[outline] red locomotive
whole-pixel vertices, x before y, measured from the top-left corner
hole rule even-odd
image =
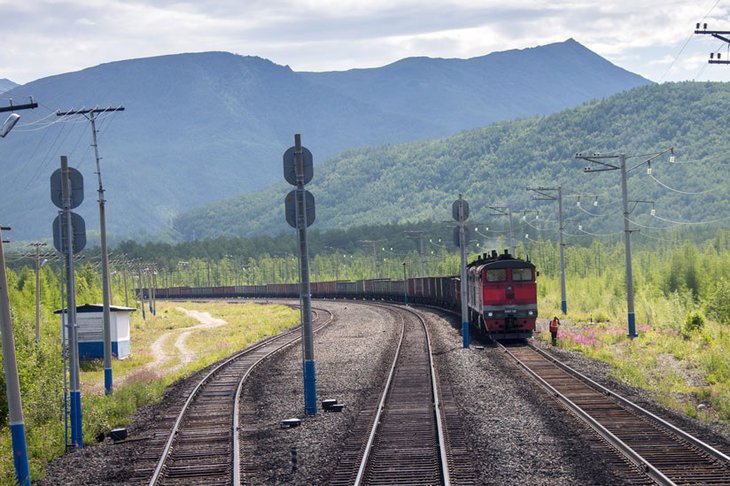
[[[490,337],[496,339],[531,337],[534,330],[537,316],[537,295],[535,266],[531,262],[513,257],[507,250],[499,256],[495,250],[490,255],[485,253],[482,257],[469,264],[467,268],[467,302],[469,313],[469,320],[472,325],[482,330]]]

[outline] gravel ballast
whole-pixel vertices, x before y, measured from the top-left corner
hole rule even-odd
[[[337,321],[315,335],[315,351],[318,403],[325,399],[336,399],[345,405],[342,412],[323,412],[320,406],[316,417],[304,416],[301,346],[297,344],[265,361],[253,372],[244,389],[244,402],[241,413],[243,471],[245,484],[326,484],[338,463],[340,446],[347,437],[359,411],[381,392],[400,334],[400,323],[387,309],[350,301],[314,301],[313,306],[327,309],[334,313]],[[563,484],[620,484],[624,482],[619,463],[609,456],[605,444],[583,428],[567,411],[555,405],[554,400],[514,367],[499,349],[472,341],[471,349],[462,349],[459,319],[436,311],[421,309],[429,327],[440,383],[452,391],[469,451],[482,484],[558,485]],[[164,403],[140,410],[130,428],[130,440],[114,445],[109,440],[59,458],[49,466],[47,479],[39,484],[123,484],[129,478],[142,441],[137,442],[158,418],[176,412],[167,410]],[[652,402],[644,392],[619,385],[608,378],[609,367],[576,354],[551,348],[550,352],[595,380],[635,400],[641,405],[717,446],[726,453],[730,450],[727,430],[721,426],[709,427],[667,411]],[[288,418],[302,419],[300,427],[283,429],[279,422]],[[170,389],[170,394],[182,393],[193,382],[191,378]],[[292,471],[292,447],[296,447],[297,471]]]

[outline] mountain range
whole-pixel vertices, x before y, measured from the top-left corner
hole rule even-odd
[[[12,89],[20,85],[8,79],[4,78],[3,78],[1,79],[0,80],[0,93],[3,93]]]
[[[87,200],[76,210],[85,218],[91,234],[99,227],[94,194],[97,183],[89,120],[82,116],[56,117],[56,111],[123,105],[125,111],[97,115],[102,178],[106,192],[108,226],[111,238],[150,237],[170,229],[175,216],[215,201],[259,190],[282,179],[281,156],[299,132],[305,145],[313,152],[316,164],[349,149],[438,138],[503,120],[544,115],[651,82],[615,66],[573,40],[534,48],[496,53],[471,59],[410,58],[379,68],[322,73],[298,72],[261,58],[218,52],[183,54],[114,62],[74,72],[48,77],[12,89],[5,94],[17,103],[33,95],[40,108],[22,112],[22,121],[2,142],[2,162],[6,173],[0,181],[2,222],[13,227],[13,239],[48,238],[56,211],[49,198],[49,178],[63,154],[85,177]],[[186,228],[182,238],[193,238],[197,231]]]
[[[545,200],[544,193],[556,197],[559,186],[564,197],[565,234],[588,239],[613,234],[620,235],[623,230],[621,180],[618,170],[605,170],[620,165],[620,153],[627,157],[630,218],[638,238],[662,239],[672,227],[701,228],[730,225],[730,164],[726,164],[730,146],[726,133],[730,117],[730,83],[700,83],[686,82],[643,86],[548,116],[501,122],[441,139],[350,150],[315,168],[313,182],[307,186],[315,198],[316,214],[314,229],[323,230],[368,225],[400,224],[451,220],[451,204],[461,193],[471,206],[471,224],[495,227],[505,235],[508,220],[503,215],[509,207],[516,222],[530,216],[520,227],[534,238],[550,228],[552,237],[557,224],[556,201]],[[179,216],[174,223],[178,234],[207,237],[294,233],[285,223],[283,198],[292,187],[282,182],[265,190],[215,203]],[[577,158],[576,153],[608,155],[597,163]],[[540,195],[526,187],[549,187]],[[584,174],[587,165],[600,170]]]

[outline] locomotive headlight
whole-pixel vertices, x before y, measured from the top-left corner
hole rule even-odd
[[[492,317],[493,315],[493,313],[491,312],[489,312],[487,313],[488,317]]]
[[[529,310],[531,311],[528,311],[528,316],[532,316],[533,315],[533,311]]]

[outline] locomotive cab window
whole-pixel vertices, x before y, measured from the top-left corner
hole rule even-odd
[[[532,270],[529,268],[513,268],[512,271],[512,281],[532,281]]]
[[[506,269],[494,269],[486,271],[486,282],[500,282],[506,280]]]

